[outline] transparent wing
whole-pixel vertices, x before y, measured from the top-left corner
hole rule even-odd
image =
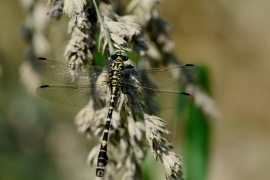
[[[93,66],[86,67],[84,66],[80,67],[77,71],[73,70],[72,69],[68,63],[64,63],[44,58],[39,58],[31,62],[33,66],[39,73],[40,73],[54,80],[65,83],[76,84],[88,84],[94,82],[96,82],[97,79],[101,73],[106,72],[102,68]]]
[[[147,111],[148,112],[157,112],[158,110],[169,109],[178,108],[182,108],[190,104],[194,101],[194,97],[188,93],[176,91],[170,91],[162,90],[147,88],[142,88],[142,97],[144,100],[145,107],[144,107]]]
[[[129,102],[130,106],[134,109],[139,109],[138,105],[139,103],[141,108],[145,109],[146,112],[150,113],[154,113],[160,110],[177,108],[181,108],[187,106],[193,102],[194,101],[194,97],[188,93],[177,91],[160,90],[151,88],[134,86],[131,84],[123,84],[121,89],[123,93],[129,95],[129,100],[132,102]]]
[[[192,64],[183,64],[185,65],[181,65],[169,67],[160,68],[144,69],[132,69],[124,70],[122,73],[124,77],[126,83],[128,83],[132,84],[132,82],[130,82],[130,76],[134,76],[138,80],[141,85],[142,86],[146,87],[155,88],[173,86],[180,83],[184,83],[192,79],[195,79],[199,73],[199,67],[196,66]]]
[[[93,99],[97,108],[99,106],[102,104],[104,105],[105,100],[104,98],[108,97],[108,86],[106,85],[101,86],[79,85],[43,85],[36,90],[37,94],[42,97],[49,100],[71,106],[80,107],[86,107],[91,99]],[[153,113],[159,111],[157,110],[170,109],[180,107],[184,107],[188,105],[193,102],[194,98],[190,94],[182,92],[176,91],[169,91],[146,88],[135,89],[134,86],[129,85],[128,89],[134,89],[128,92],[123,92],[126,94],[130,94],[130,100],[131,108],[135,108],[139,102],[143,108],[148,112]]]
[[[95,100],[101,100],[102,97],[106,97],[107,95],[107,85],[100,86],[80,85],[44,85],[39,87],[36,91],[38,95],[46,99],[71,106],[80,107],[86,107],[89,102],[91,98]]]

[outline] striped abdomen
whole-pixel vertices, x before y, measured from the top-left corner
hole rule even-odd
[[[110,65],[109,78],[108,84],[110,87],[111,91],[111,95],[108,113],[106,120],[106,123],[104,127],[103,136],[101,144],[100,151],[98,157],[97,165],[96,170],[96,176],[101,177],[103,177],[108,158],[107,153],[107,144],[109,132],[110,124],[112,116],[113,110],[115,104],[116,96],[118,95],[119,89],[121,85],[120,82],[121,82],[121,78],[119,72],[122,71],[123,65],[122,61],[119,60],[112,63],[111,67]]]

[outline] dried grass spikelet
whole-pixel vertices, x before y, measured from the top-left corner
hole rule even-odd
[[[128,5],[126,9],[127,12],[130,13],[136,14],[139,18],[140,22],[143,26],[147,26],[146,25],[151,18],[152,18],[153,14],[155,14],[157,13],[156,6],[161,0],[132,0]]]
[[[27,60],[23,62],[20,67],[20,80],[22,84],[26,87],[29,92],[35,94],[35,87],[40,86],[40,77],[32,67],[30,62],[36,58],[36,55],[41,56],[47,55],[50,52],[51,48],[50,44],[46,37],[49,20],[46,16],[46,12],[48,11],[48,8],[44,2],[38,1],[33,1],[21,0],[22,3],[27,11],[27,17],[24,23],[22,30],[22,35],[24,39],[28,44],[28,47],[25,53],[24,59]]]
[[[117,18],[120,22],[124,23],[129,33],[128,39],[131,44],[133,50],[137,52],[142,56],[145,55],[145,50],[146,52],[148,48],[148,44],[146,39],[143,33],[142,28],[137,17],[138,16],[131,15],[128,15],[120,17]]]
[[[48,8],[45,3],[44,3],[40,1],[31,1],[21,0],[21,1],[26,7],[28,11],[26,20],[25,20],[22,33],[25,40],[30,44],[28,52],[32,51],[32,54],[36,54],[40,56],[44,56],[50,52],[51,48],[50,44],[46,37],[47,32],[49,23],[49,19],[46,15],[47,10],[48,12]],[[34,57],[32,55],[28,57],[26,57],[26,59],[30,59]],[[30,55],[31,54],[27,53],[26,56]]]
[[[114,18],[115,14],[123,14],[123,7],[120,1],[113,1],[110,3],[100,3],[99,6],[100,14],[101,12],[102,16],[105,16],[110,18]],[[111,0],[107,0],[109,1]]]
[[[99,108],[101,109],[96,109],[93,100],[91,100],[88,106],[80,111],[75,118],[75,123],[78,127],[79,132],[84,133],[86,133],[89,138],[94,137],[100,137],[104,127],[105,121],[108,111],[107,107]],[[119,119],[119,117],[114,112],[113,117],[117,119]],[[109,99],[106,100],[109,101]]]
[[[33,27],[32,27],[34,31],[32,40],[33,46],[35,49],[35,53],[41,56],[48,54],[51,50],[51,47],[49,42],[47,39],[46,35],[49,22],[49,20],[46,15],[47,10],[48,12],[48,8],[45,3],[37,2],[34,7],[32,17],[30,20]]]
[[[31,10],[34,4],[35,4],[35,0],[20,0],[21,3],[24,9],[27,11]]]
[[[182,161],[181,157],[180,157],[176,154],[172,152],[169,151],[167,152],[162,153],[161,157],[163,165],[164,165],[165,171],[166,176],[167,180],[181,180],[185,179],[183,178]]]
[[[77,73],[75,72],[84,65],[91,65],[93,57],[91,53],[95,48],[95,40],[94,36],[96,29],[96,13],[91,9],[90,9],[92,5],[90,1],[81,0],[65,0],[64,10],[72,19],[69,23],[69,28],[68,32],[71,33],[71,38],[66,48],[65,53],[65,57],[69,62],[71,66],[71,72],[73,75]]]
[[[157,5],[160,1],[159,0],[153,1],[148,0],[144,1],[138,0],[134,0],[132,1],[131,1],[127,8],[127,11],[137,16],[140,23],[144,29],[146,29],[147,33],[147,37],[149,49],[146,54],[149,61],[152,65],[154,67],[158,67],[162,65],[164,61],[163,57],[164,53],[167,53],[173,50],[174,46],[174,42],[170,40],[167,34],[169,33],[170,29],[170,24],[158,17]],[[153,58],[151,57],[157,57],[155,52],[158,52],[162,55],[157,58]]]
[[[87,3],[87,0],[64,0],[64,12],[66,13],[71,17],[76,14],[81,12],[82,10],[83,12],[84,7]]]
[[[164,121],[160,118],[155,116],[150,116],[146,114],[145,115],[145,124],[146,138],[150,147],[150,149],[152,153],[156,159],[160,159],[164,166],[165,170],[166,177],[168,180],[177,179],[183,179],[182,162],[181,158],[177,155],[174,153],[169,151],[174,148],[173,147],[171,143],[170,143],[163,137],[162,136],[163,133],[168,134],[169,132],[166,127],[166,125]]]
[[[206,94],[201,88],[191,83],[189,84],[187,84],[186,89],[187,92],[192,93],[195,99],[195,102],[196,106],[200,108],[204,113],[207,116],[212,120],[217,123],[220,120],[221,116],[219,111],[217,108],[215,103],[213,99]]]
[[[92,8],[92,1],[84,0],[64,0],[64,6],[63,11],[68,14],[76,25],[80,28],[87,28],[89,24],[87,22],[89,18],[88,10]],[[102,0],[102,2],[107,3],[109,3],[109,0]]]
[[[128,105],[128,99],[126,95],[121,93],[117,101],[116,106],[113,113],[110,130],[109,136],[108,147],[108,154],[109,158],[108,163],[106,167],[106,172],[103,179],[112,179],[117,172],[125,167],[125,171],[122,177],[123,180],[134,179],[138,179],[141,177],[140,162],[142,158],[144,158],[146,153],[143,147],[144,132],[144,128],[141,127],[143,122],[139,121],[135,123],[132,114],[131,110]],[[90,108],[86,108],[82,110],[76,117],[76,123],[79,127],[79,131],[86,133],[88,137],[102,137],[102,134],[108,111],[107,105],[100,109],[95,110],[93,102],[90,102]],[[99,151],[100,144],[99,144],[93,148],[89,154],[87,160],[91,165],[95,166],[97,162],[97,158]],[[108,104],[108,102],[104,102],[104,104]]]
[[[154,156],[156,160],[158,155],[158,154],[162,145],[163,146],[168,150],[173,148],[172,144],[171,144],[163,137],[162,136],[163,133],[168,134],[169,132],[166,127],[166,125],[164,121],[160,118],[155,116],[152,116],[145,114],[145,125],[146,137],[152,153]]]
[[[80,28],[88,28],[89,25],[87,17],[87,9],[91,8],[91,2],[86,0],[65,0],[64,2],[64,6],[63,11],[70,16],[74,23]]]
[[[160,50],[161,48],[162,52],[167,53],[172,52],[174,48],[174,44],[172,40],[169,38],[168,34],[171,30],[171,26],[168,22],[161,18],[157,16],[152,16],[154,17],[149,20],[147,27],[149,33],[150,39],[156,43]]]
[[[87,30],[88,31],[84,32],[76,26],[74,24],[71,20],[69,26],[69,32],[71,32],[71,38],[65,50],[65,57],[68,61],[71,66],[71,70],[75,71],[84,65],[88,65],[93,63],[92,62],[93,57],[91,53],[90,49],[94,48],[95,42],[91,29],[87,29]]]
[[[81,133],[88,132],[90,127],[96,122],[93,121],[95,114],[95,112],[93,106],[93,101],[90,101],[88,107],[90,108],[83,108],[77,115],[75,119],[75,123],[78,127],[78,131]],[[92,136],[92,134],[87,134],[87,135],[90,139]],[[92,132],[91,130],[90,132]]]
[[[135,16],[131,16],[127,15],[129,16],[124,16],[122,17],[118,16],[117,19],[119,21],[114,21],[111,19],[105,16],[104,18],[104,22],[109,32],[111,38],[113,42],[113,46],[118,50],[130,51],[135,47],[143,47],[141,48],[137,48],[137,53],[138,51],[141,55],[147,48],[147,44],[146,46],[145,40],[142,35],[142,29],[138,22],[137,23],[137,19]],[[100,35],[99,44],[103,43],[103,52],[108,44],[108,43],[104,29],[100,27],[101,30]],[[128,47],[128,43],[133,43],[131,44],[132,48]]]
[[[34,70],[33,69],[30,62],[28,61],[24,61],[20,66],[19,70],[20,76],[20,80],[23,85],[27,88],[28,92],[33,93],[31,94],[36,94],[36,87],[40,85],[41,83],[40,77],[36,71]],[[0,77],[1,75],[1,68],[0,70]]]
[[[52,4],[52,7],[47,14],[50,18],[56,18],[56,19],[60,18],[60,17],[62,14],[64,5],[64,1],[62,0],[48,0],[48,4],[47,2],[48,6],[50,4]]]

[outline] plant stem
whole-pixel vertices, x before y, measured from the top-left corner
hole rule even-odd
[[[115,49],[114,49],[112,41],[110,37],[109,32],[106,25],[105,24],[102,16],[98,8],[95,0],[93,0],[94,7],[97,13],[99,21],[100,21],[101,25],[105,32],[109,47],[109,51],[111,55],[115,53]]]

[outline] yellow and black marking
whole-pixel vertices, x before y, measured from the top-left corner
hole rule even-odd
[[[104,127],[103,136],[98,157],[97,165],[96,170],[96,176],[101,177],[103,177],[108,158],[107,153],[107,144],[111,119],[116,98],[118,95],[121,84],[122,81],[120,71],[124,70],[124,66],[123,61],[126,61],[128,58],[126,54],[120,51],[111,56],[111,58],[113,61],[111,65],[110,64],[109,77],[108,84],[110,88],[111,92],[111,96],[108,113],[106,120],[106,123]]]
[[[131,98],[131,108],[143,108],[150,114],[160,109],[174,108],[176,103],[178,108],[184,106],[194,101],[194,99],[190,94],[177,91],[159,90],[154,88],[169,86],[180,83],[178,82],[186,83],[196,77],[199,73],[199,69],[197,66],[190,64],[168,67],[162,68],[140,69],[135,69],[135,66],[131,63],[126,61],[128,60],[128,56],[123,52],[117,52],[111,56],[111,63],[109,71],[106,71],[102,68],[93,66],[76,69],[76,75],[69,73],[75,71],[70,64],[62,63],[44,58],[39,58],[31,63],[37,71],[57,81],[72,84],[70,85],[46,85],[42,86],[37,89],[37,94],[49,100],[50,100],[72,106],[81,107],[88,105],[90,99],[99,100],[102,93],[95,93],[99,90],[103,91],[109,86],[111,93],[111,95],[106,122],[104,126],[104,130],[99,154],[97,164],[96,175],[100,177],[104,176],[105,169],[108,159],[107,152],[107,148],[110,124],[114,107],[120,92]],[[106,81],[108,86],[103,86]],[[137,95],[140,99],[135,99]],[[105,78],[105,73],[108,77]]]

